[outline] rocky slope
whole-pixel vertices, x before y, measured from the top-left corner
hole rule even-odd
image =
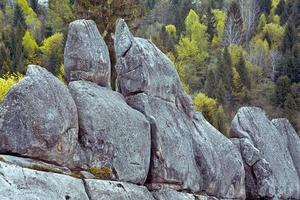
[[[88,20],[78,20],[70,24],[68,38],[65,50],[65,64],[68,87],[43,68],[36,66],[28,66],[26,77],[11,89],[0,106],[0,163],[0,199],[52,199],[80,199],[97,200],[101,199],[164,200],[231,199],[259,198],[282,199],[300,199],[299,156],[300,139],[288,121],[283,119],[269,121],[262,110],[255,108],[242,108],[233,120],[230,139],[226,138],[206,121],[202,114],[194,111],[192,100],[184,91],[173,63],[150,41],[132,36],[124,20],[117,21],[115,37],[115,48],[117,59],[117,92],[110,90],[110,62],[107,47],[93,22]]]

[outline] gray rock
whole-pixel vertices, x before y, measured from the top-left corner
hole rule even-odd
[[[133,37],[123,19],[119,21],[116,28],[115,41],[115,48],[117,56],[117,64],[116,69],[118,74],[117,81],[117,89],[125,96],[127,104],[143,113],[150,122],[151,126],[152,153],[150,169],[147,182],[147,187],[155,189],[167,188],[166,185],[171,189],[192,191],[195,192],[204,191],[211,195],[227,198],[244,198],[244,176],[242,160],[238,151],[234,144],[227,139],[206,122],[204,118],[197,118],[193,119],[194,111],[191,98],[184,92],[175,68],[172,62],[157,48],[150,41],[140,38]]]
[[[27,70],[26,76],[10,90],[0,107],[0,153],[12,153],[47,161],[54,162],[64,166],[73,156],[75,149],[78,136],[78,120],[76,106],[66,86],[60,81],[45,69],[38,66],[30,65]]]
[[[100,34],[94,21],[90,20],[76,20],[69,25],[69,29],[67,41],[65,48],[64,54],[65,74],[68,81],[85,80],[94,82],[99,85],[106,87],[110,87],[111,67],[109,52],[107,47],[103,39]]]
[[[80,200],[89,200],[84,188],[83,181],[69,176],[58,174],[38,171],[19,167],[14,165],[10,165],[0,161],[0,199],[3,200],[49,200],[60,199],[65,200],[69,199]]]
[[[118,76],[117,81],[118,90],[126,97],[138,93],[144,93],[148,95],[168,101],[172,103],[176,103],[176,106],[185,112],[189,117],[193,117],[193,105],[192,100],[184,91],[174,65],[151,41],[140,38],[133,37],[124,20],[120,19],[117,24],[114,44],[117,56],[117,64],[116,68]]]
[[[134,184],[118,182],[105,181],[97,180],[85,180],[85,184],[89,195],[91,200],[154,200],[154,199],[151,194],[147,189],[146,187],[134,185]]]
[[[300,176],[300,140],[299,136],[295,130],[287,119],[273,119],[272,122],[279,131],[284,139],[285,143],[286,144],[288,148],[294,163],[294,165],[298,173],[299,178]]]
[[[79,152],[74,158],[76,165],[80,167],[87,166],[98,178],[102,178],[125,181],[142,184],[144,183],[149,169],[151,143],[150,134],[150,127],[149,123],[141,113],[133,109],[127,105],[122,95],[107,88],[99,86],[94,83],[85,81],[75,81],[70,83],[69,88],[78,108],[79,122],[80,131],[79,132]],[[103,178],[101,173],[105,176]]]
[[[287,140],[282,135],[266,116],[264,112],[261,109],[253,107],[242,107],[238,112],[232,122],[231,128],[230,137],[240,139],[240,146],[245,163],[248,165],[245,169],[246,173],[246,189],[252,187],[257,189],[250,190],[252,192],[247,191],[247,198],[272,198],[270,197],[285,199],[291,198],[300,199],[300,180],[287,144]]]
[[[14,156],[6,155],[1,155],[0,153],[0,161],[4,162],[8,164],[15,165],[19,166],[23,168],[35,169],[35,170],[51,172],[56,173],[64,174],[69,175],[71,174],[71,170],[66,167],[63,167],[47,163],[40,161],[34,160],[34,159],[18,157]]]
[[[179,192],[172,190],[161,190],[163,191],[158,191],[152,192],[153,197],[157,200],[196,200],[196,197],[194,195],[186,193]]]

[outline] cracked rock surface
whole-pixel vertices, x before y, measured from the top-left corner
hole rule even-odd
[[[262,109],[254,107],[242,107],[237,113],[232,122],[230,136],[232,138],[238,138],[240,150],[245,164],[247,198],[261,198],[300,199],[300,179],[297,170],[300,166],[296,163],[300,156],[295,154],[299,149],[299,138],[290,126],[286,121],[274,120],[273,123],[269,120]]]

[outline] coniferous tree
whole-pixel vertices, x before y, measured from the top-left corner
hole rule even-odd
[[[291,17],[289,21],[288,19],[288,23],[285,29],[285,31],[282,43],[282,51],[283,53],[287,53],[292,51],[294,45],[295,45],[297,37],[297,31],[294,23]]]
[[[37,13],[39,12],[38,9],[39,7],[38,0],[30,0],[29,2],[30,6],[36,14]]]
[[[47,70],[51,72],[54,76],[58,75],[59,69],[60,69],[60,65],[59,56],[58,56],[56,51],[54,50],[52,50],[49,57],[47,64]]]
[[[246,65],[243,55],[240,55],[238,63],[236,67],[237,70],[240,76],[241,81],[244,86],[248,89],[252,88],[251,87],[251,83],[250,78],[248,72],[246,68]]]
[[[216,34],[216,21],[211,9],[211,7],[209,7],[207,13],[206,18],[207,16],[207,32],[209,36],[208,37],[209,43],[211,43],[215,34]]]
[[[280,76],[276,82],[275,93],[275,103],[277,106],[284,107],[284,104],[289,93],[290,95],[291,91],[291,84],[289,78],[286,76]]]
[[[277,6],[275,10],[275,14],[281,16],[283,14],[285,6],[285,0],[280,0],[280,1]]]
[[[213,98],[215,98],[215,94],[216,84],[215,75],[213,71],[213,70],[210,69],[208,72],[207,78],[205,84],[205,93],[208,97]]]
[[[237,45],[241,44],[244,38],[243,27],[243,22],[239,4],[237,2],[233,1],[230,5],[229,9],[227,13],[227,19],[226,19],[224,31],[223,36],[223,44],[224,46],[228,46],[231,44],[237,44]]]
[[[223,83],[222,80],[220,80],[217,86],[215,94],[215,98],[216,98],[219,104],[224,105],[225,105],[226,101],[226,91]]]
[[[215,128],[217,129],[226,136],[229,136],[227,135],[226,122],[226,118],[224,110],[222,106],[219,106],[215,114],[213,123]]]
[[[288,93],[288,94],[284,103],[284,109],[290,113],[291,113],[296,110],[297,110],[297,105],[293,96],[291,93]]]
[[[272,0],[259,0],[260,8],[260,9],[262,13],[267,13],[265,14],[269,15],[272,7]]]

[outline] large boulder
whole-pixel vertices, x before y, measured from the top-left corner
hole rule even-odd
[[[29,169],[19,167],[19,166],[7,164],[1,161],[0,162],[0,199],[3,200],[52,200],[56,199],[67,200],[89,200],[89,199],[85,191],[84,185],[82,180],[68,176],[54,173],[45,172]]]
[[[68,81],[85,80],[94,82],[99,85],[106,87],[110,87],[111,67],[109,52],[107,47],[103,39],[100,34],[94,21],[90,20],[85,20],[77,20],[73,22],[69,25],[69,30],[66,44],[64,54],[64,58],[65,74]]]
[[[298,173],[298,174],[300,178],[300,140],[299,136],[293,127],[288,120],[289,119],[282,118],[280,119],[273,119],[272,122],[281,134],[283,139],[283,140],[288,148],[290,153],[296,169]]]
[[[203,195],[196,195],[182,192],[178,192],[173,190],[158,190],[160,191],[156,191],[152,192],[153,197],[157,200],[218,200],[217,198]]]
[[[3,102],[0,106],[0,153],[11,153],[57,163],[63,165],[67,163],[72,158],[75,151],[78,135],[78,120],[76,107],[71,95],[65,85],[45,69],[41,67],[29,65],[25,77],[9,91]]]
[[[119,20],[117,24],[115,38],[115,49],[117,57],[117,63],[116,67],[117,75],[117,85],[118,91],[124,95],[128,104],[143,113],[150,122],[151,126],[151,138],[152,146],[150,171],[149,171],[147,183],[148,188],[157,190],[168,187],[177,190],[185,190],[195,192],[205,191],[211,195],[227,198],[244,198],[244,188],[243,181],[244,177],[242,161],[238,151],[232,142],[227,139],[219,132],[209,125],[204,118],[199,118],[194,112],[192,100],[184,91],[174,65],[154,44],[147,40],[135,37],[131,34],[124,20]]]
[[[245,164],[246,178],[246,186],[247,198],[274,198],[287,199],[291,198],[298,199],[300,198],[300,180],[295,165],[292,157],[288,146],[289,144],[286,133],[279,133],[284,130],[281,128],[277,129],[267,117],[265,113],[260,108],[252,107],[242,107],[237,113],[232,122],[230,134],[230,138],[238,139],[239,143],[236,143],[240,150]]]
[[[150,127],[149,122],[145,119],[144,115],[128,106],[125,101],[122,95],[107,88],[99,86],[94,83],[86,81],[74,81],[69,84],[69,88],[77,106],[79,119],[79,148],[78,152],[74,158],[75,163],[77,167],[85,167],[99,178],[103,178],[143,184],[147,176],[150,160],[151,139],[150,138]]]

